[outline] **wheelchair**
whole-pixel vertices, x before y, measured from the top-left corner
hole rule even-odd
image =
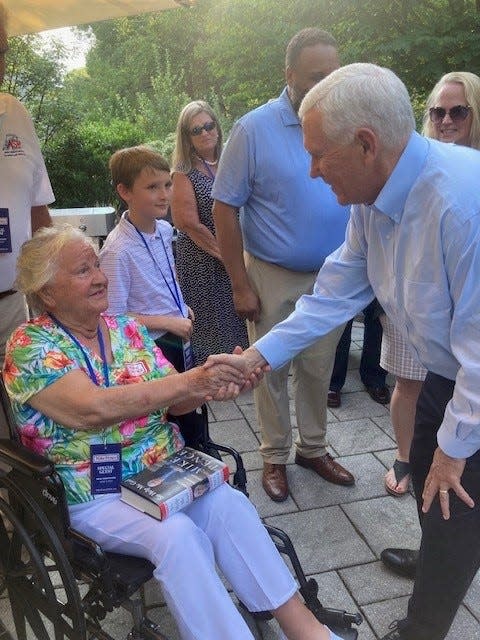
[[[21,444],[16,434],[13,415],[3,382],[0,377],[1,404],[10,432],[10,439],[0,439],[0,594],[8,598],[17,640],[120,640],[110,635],[102,625],[109,613],[121,606],[131,614],[132,626],[126,636],[127,640],[168,640],[159,625],[149,618],[149,612],[160,604],[147,604],[145,585],[152,577],[154,567],[147,559],[106,552],[95,542],[71,527],[63,484],[52,463]],[[323,607],[317,597],[318,587],[314,579],[307,580],[290,539],[282,530],[267,526],[268,531],[280,552],[289,558],[306,604],[319,619],[346,640],[356,640],[358,633],[353,626],[362,623],[361,615]],[[235,450],[212,442],[208,434],[208,410],[203,406],[197,414],[196,426],[187,425],[186,442],[215,456],[228,455],[234,459],[236,468],[232,481],[233,486],[246,493],[246,476],[241,457]],[[266,612],[252,615],[265,620],[272,616]],[[15,640],[5,631],[7,640]],[[4,637],[0,622],[0,638]]]

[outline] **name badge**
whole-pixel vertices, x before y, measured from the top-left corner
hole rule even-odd
[[[148,373],[147,367],[144,361],[137,361],[139,362],[127,363],[125,364],[129,376],[134,377],[139,377]]]
[[[11,232],[10,227],[9,214],[9,210],[6,208],[0,208],[0,253],[12,253]]]
[[[120,443],[110,443],[108,444],[91,444],[90,449],[91,492],[92,495],[96,495],[114,493],[119,493],[121,489],[120,485],[121,481],[121,447]]]
[[[186,341],[182,340],[183,355],[184,365],[185,372],[194,366],[194,362],[193,351],[192,346],[190,340]]]

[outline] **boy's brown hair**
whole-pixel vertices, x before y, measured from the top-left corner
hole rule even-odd
[[[118,184],[122,184],[130,189],[137,178],[145,167],[153,170],[164,171],[170,173],[170,168],[168,162],[164,159],[162,155],[146,145],[140,145],[117,150],[111,157],[109,161],[109,168],[111,173],[112,185],[116,188]]]

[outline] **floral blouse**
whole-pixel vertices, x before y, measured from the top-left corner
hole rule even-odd
[[[46,314],[18,327],[8,342],[3,374],[23,445],[52,460],[64,483],[69,505],[94,500],[90,490],[90,444],[120,443],[122,451],[122,478],[127,477],[179,450],[184,444],[177,426],[167,421],[166,408],[104,428],[89,430],[67,428],[29,406],[29,398],[57,380],[70,371],[80,369],[89,375],[84,355],[70,337]],[[145,328],[130,317],[102,315],[109,331],[114,361],[108,366],[109,386],[129,384],[161,378],[171,373],[173,368],[149,336]],[[103,363],[99,357],[84,346],[99,385],[105,387]]]

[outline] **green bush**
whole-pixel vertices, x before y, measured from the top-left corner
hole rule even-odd
[[[111,205],[115,195],[111,186],[108,168],[108,161],[113,152],[124,147],[144,143],[145,135],[137,126],[125,121],[113,120],[108,124],[94,122],[81,123],[76,127],[52,139],[44,149],[45,160],[56,198],[55,208],[63,208]]]

